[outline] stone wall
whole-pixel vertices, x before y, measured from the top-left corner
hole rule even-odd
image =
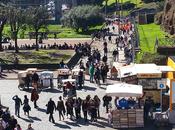
[[[175,0],[166,0],[164,8],[164,10],[162,18],[162,26],[164,27],[165,31],[171,34],[171,35],[175,34]]]

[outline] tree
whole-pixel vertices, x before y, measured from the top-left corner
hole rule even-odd
[[[101,8],[97,6],[88,5],[84,5],[82,6],[78,6],[70,10],[67,14],[63,15],[61,19],[61,23],[65,26],[71,27],[72,28],[76,30],[77,32],[81,29],[83,32],[88,31],[89,27],[95,26],[104,22],[103,21],[104,19],[102,14],[101,13]]]
[[[108,0],[105,0],[105,16],[107,16],[107,12]]]
[[[41,28],[45,28],[47,25],[47,19],[49,19],[49,14],[47,8],[42,6],[38,6],[40,7],[31,7],[27,9],[27,23],[31,29],[33,29],[35,31],[36,47],[36,51],[40,50],[39,49],[38,40],[38,33]]]
[[[7,21],[7,14],[6,16],[7,12],[6,8],[2,5],[0,5],[0,51],[2,51],[3,50],[2,45],[2,33],[5,25]]]
[[[15,52],[18,53],[19,51],[18,52],[17,37],[18,33],[21,28],[22,30],[23,25],[24,27],[25,19],[25,11],[19,8],[18,8],[11,6],[6,7],[8,8],[8,15],[7,13],[8,17],[8,21],[11,29],[12,39],[14,39],[15,43]]]
[[[86,5],[84,4],[91,5],[102,5],[102,4],[104,0],[77,0],[78,5]]]

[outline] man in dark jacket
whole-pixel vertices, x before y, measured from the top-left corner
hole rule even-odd
[[[15,116],[16,114],[19,118],[20,117],[20,113],[19,115],[20,111],[20,107],[22,104],[22,102],[20,98],[16,95],[12,98],[15,102]]]
[[[32,81],[35,83],[37,83],[39,81],[39,77],[37,73],[35,72],[32,77]]]
[[[83,71],[81,69],[78,74],[78,79],[79,89],[82,89],[83,79]]]
[[[83,100],[82,103],[82,109],[84,117],[85,122],[87,122],[88,119],[87,119],[88,105],[89,105],[88,100]]]
[[[112,99],[112,97],[110,96],[105,95],[103,98],[103,106],[106,107],[106,113],[108,113],[109,108],[109,104]]]
[[[57,109],[59,113],[59,120],[61,120],[61,115],[64,121],[65,109],[64,102],[63,101],[61,96],[60,95],[59,100],[57,104]],[[64,115],[63,116],[63,114],[64,114]]]
[[[51,123],[51,120],[54,124],[55,122],[55,121],[53,117],[53,111],[56,110],[56,106],[54,101],[52,99],[51,97],[47,105],[47,114],[51,114],[49,116],[49,120]]]

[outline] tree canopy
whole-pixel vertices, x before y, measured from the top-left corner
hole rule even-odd
[[[92,27],[102,23],[104,20],[103,15],[101,13],[101,8],[98,6],[86,5],[82,5],[84,6],[79,6],[75,7],[72,9],[67,13],[63,15],[61,19],[61,23],[65,26],[70,27],[76,30],[77,31],[79,31],[81,29],[84,33],[84,31],[88,31],[89,27]]]
[[[30,28],[34,30],[35,32],[36,46],[36,50],[38,50],[38,33],[39,29],[44,28],[47,26],[47,21],[49,18],[49,14],[47,8],[48,7],[41,6],[39,7],[31,7],[26,10],[27,11],[26,18],[27,20],[26,21]]]
[[[102,5],[102,4],[104,0],[77,0],[78,5],[86,5],[84,4],[91,5]]]
[[[5,25],[7,21],[7,16],[8,18],[7,13],[7,9],[3,6],[0,5],[0,51],[2,51],[2,42],[1,44],[2,40],[2,33]]]
[[[17,36],[20,29],[22,29],[23,25],[25,25],[25,11],[19,8],[17,8],[13,6],[10,5],[5,8],[8,8],[7,11],[8,20],[11,30],[11,36],[13,40],[14,38],[15,42],[15,51],[17,54],[18,50],[17,41]]]

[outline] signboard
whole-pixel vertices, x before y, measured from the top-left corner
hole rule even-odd
[[[140,78],[161,78],[161,73],[149,74],[143,73],[141,74],[137,74],[137,77]]]
[[[175,110],[174,106],[175,102],[175,80],[171,80],[170,93],[170,111]]]
[[[157,89],[166,89],[166,81],[164,80],[157,80]]]
[[[150,79],[146,78],[144,79],[138,79],[138,84],[143,86],[143,89],[146,90],[153,89],[157,90],[157,80],[162,80],[160,78],[156,79],[157,78],[151,78],[153,79],[149,78]]]
[[[132,84],[137,84],[138,82],[137,76],[135,75],[131,76],[130,76],[122,78],[122,82],[124,82]]]

